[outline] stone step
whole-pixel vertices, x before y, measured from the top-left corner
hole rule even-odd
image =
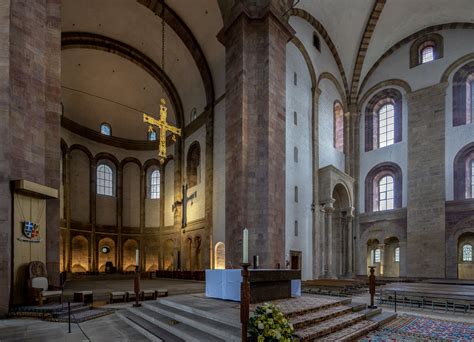
[[[176,320],[167,316],[145,307],[133,308],[129,309],[130,312],[156,326],[161,329],[165,330],[169,333],[185,341],[193,342],[204,341],[212,341],[221,342],[226,340],[215,336],[209,333],[205,332],[185,323]],[[196,322],[201,318],[196,317]]]
[[[296,330],[300,330],[307,327],[332,318],[346,314],[350,313],[354,310],[348,306],[344,306],[336,306],[325,309],[307,313],[302,315],[295,316],[289,320]]]
[[[315,339],[324,337],[325,336],[344,329],[361,321],[364,320],[365,315],[358,313],[348,313],[319,323],[315,325],[301,330],[297,330],[295,334],[302,342],[307,341],[311,341]]]
[[[316,340],[318,341],[353,341],[364,335],[368,333],[377,327],[377,324],[371,321],[367,320],[363,320],[348,327],[325,336],[322,338]]]
[[[117,312],[117,316],[122,320],[128,325],[151,341],[154,342],[159,342],[163,341],[170,342],[181,342],[186,341],[175,336],[167,331],[162,329],[128,310],[124,310]]]
[[[353,312],[358,312],[366,309],[367,307],[367,305],[363,303],[356,303],[352,302],[354,303],[347,304],[347,306],[351,307]]]
[[[276,305],[285,316],[289,318],[318,311],[327,309],[335,306],[346,305],[351,303],[352,299],[330,299],[326,297],[314,296],[308,295],[310,296],[303,296],[288,302],[280,304],[278,302]]]
[[[367,319],[373,317],[382,313],[382,309],[380,308],[370,309],[372,308],[367,308],[365,309],[360,311],[360,313],[364,314]]]
[[[203,316],[176,308],[161,304],[161,302],[157,302],[149,303],[143,302],[143,307],[159,314],[193,327],[194,328],[223,339],[227,341],[241,341],[241,327],[238,328]]]
[[[369,318],[372,322],[377,323],[379,327],[380,326],[384,325],[391,321],[397,317],[397,314],[392,312],[382,312]]]
[[[156,305],[160,304],[171,308],[178,309],[185,312],[196,315],[200,317],[207,318],[236,328],[240,330],[241,326],[240,320],[236,320],[228,317],[228,315],[222,314],[220,315],[214,314],[206,310],[205,302],[208,300],[205,298],[193,298],[196,305],[192,307],[178,302],[172,298],[161,298],[157,301],[151,301],[145,304],[150,305]],[[203,309],[199,309],[195,306],[201,307]],[[237,302],[236,305],[240,305]]]

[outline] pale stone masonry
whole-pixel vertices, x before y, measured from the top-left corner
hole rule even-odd
[[[407,276],[445,278],[445,166],[445,95],[447,84],[441,83],[408,94],[408,109],[410,114],[408,118],[408,172],[407,223]]]

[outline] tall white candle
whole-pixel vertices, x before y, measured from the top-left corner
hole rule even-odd
[[[243,233],[243,263],[248,263],[248,229],[246,228],[244,228]]]
[[[137,247],[136,252],[136,266],[139,266],[139,250]]]

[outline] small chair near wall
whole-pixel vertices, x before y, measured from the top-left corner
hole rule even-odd
[[[59,299],[59,303],[62,303],[63,290],[62,287],[53,286],[49,284],[48,279],[46,268],[43,262],[39,261],[32,261],[29,265],[29,274],[28,285],[30,293],[30,298],[34,301],[38,301],[39,305],[42,306],[45,299],[55,298],[58,297]]]

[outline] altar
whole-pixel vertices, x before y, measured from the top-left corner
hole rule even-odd
[[[282,299],[301,296],[301,272],[294,270],[287,270],[249,269],[250,295],[250,303],[255,303],[278,299]],[[240,287],[242,280],[241,269],[229,269],[227,270],[206,270],[206,297],[213,298],[236,301],[240,301]]]

